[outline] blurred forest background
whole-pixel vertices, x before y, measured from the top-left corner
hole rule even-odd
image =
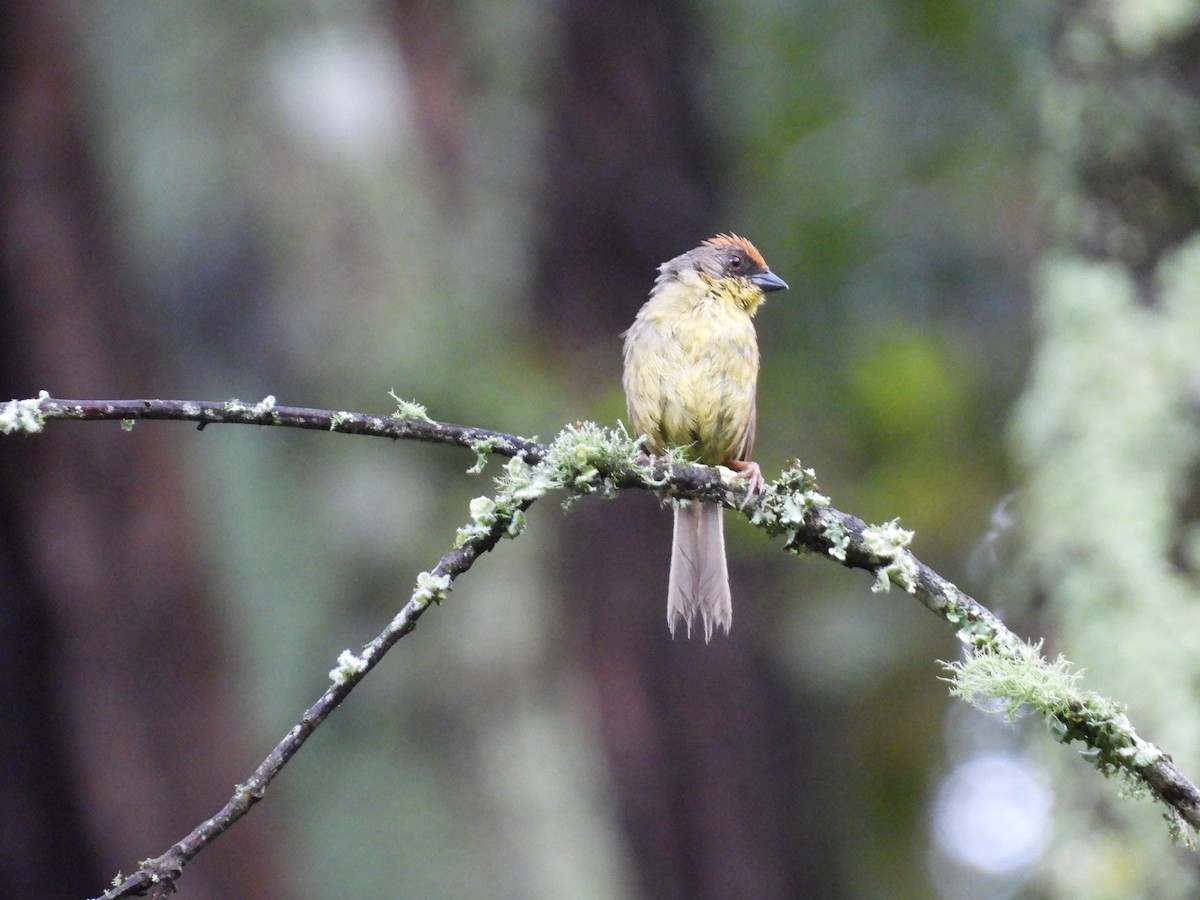
[[[1200,4],[1193,2],[607,2],[160,0],[155,3],[5,0],[0,18],[0,397],[278,398],[280,403],[390,413],[389,388],[445,420],[549,438],[568,421],[623,419],[619,336],[646,297],[658,264],[720,230],[748,235],[792,289],[772,297],[757,319],[763,353],[756,455],[768,477],[799,456],[842,510],[916,529],[916,553],[1026,633],[1088,669],[1088,685],[1128,702],[1134,725],[1200,777],[1197,610],[1200,347]],[[1127,800],[1035,721],[1008,726],[949,699],[938,662],[959,653],[951,632],[902,593],[871,594],[870,579],[818,560],[799,563],[728,514],[735,625],[729,639],[672,642],[663,621],[671,516],[647,493],[535,508],[526,534],[480,562],[323,727],[250,815],[185,870],[184,897],[1187,897],[1198,891],[1196,857],[1169,844],[1159,807]],[[311,433],[141,423],[129,434],[106,424],[52,424],[44,436],[0,441],[0,896],[89,897],[213,813],[322,690],[338,652],[375,636],[452,539],[470,500],[492,488],[463,451]]]

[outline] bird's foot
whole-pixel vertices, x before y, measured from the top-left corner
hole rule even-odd
[[[760,467],[755,461],[737,460],[730,459],[725,461],[724,465],[734,472],[736,478],[747,480],[746,496],[738,508],[744,510],[761,494],[765,487],[765,481],[761,473]]]
[[[669,469],[673,462],[670,453],[657,454],[641,449],[638,454],[636,461],[638,465],[646,467],[651,471],[646,480],[652,485],[664,485],[669,475]],[[660,461],[664,463],[663,475],[661,479],[655,479],[654,470]]]

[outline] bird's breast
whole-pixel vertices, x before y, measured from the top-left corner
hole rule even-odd
[[[755,330],[748,314],[720,297],[668,291],[659,293],[646,304],[627,335],[625,384],[630,416],[635,430],[650,437],[654,450],[660,451],[669,445],[682,446],[693,445],[698,460],[713,465],[740,454],[753,419],[759,358]]]

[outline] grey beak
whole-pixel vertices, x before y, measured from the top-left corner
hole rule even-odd
[[[788,286],[786,282],[768,269],[755,275],[751,276],[750,280],[764,292],[769,292],[779,290],[787,290]]]

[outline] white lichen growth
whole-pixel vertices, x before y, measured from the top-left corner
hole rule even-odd
[[[123,431],[129,432],[133,430],[135,424],[135,420],[130,418],[125,418],[120,420],[120,426]]]
[[[801,486],[800,495],[805,505],[809,507],[828,507],[831,503],[830,498],[818,490],[815,472],[813,468],[803,468],[798,461],[794,461],[790,469],[798,474]]]
[[[785,526],[801,526],[804,522],[808,504],[804,496],[790,493],[783,497],[782,505],[778,512],[778,521]]]
[[[476,460],[474,464],[466,470],[467,474],[480,474],[484,469],[497,443],[497,438],[493,436],[488,438],[473,442],[470,447],[476,454]]]
[[[202,414],[202,410],[201,406],[193,402],[187,401],[182,404],[181,409],[184,415],[190,418],[198,417]]]
[[[334,685],[343,685],[355,676],[366,670],[367,660],[346,649],[339,654],[336,667],[330,670],[329,676]]]
[[[526,517],[523,510],[517,509],[510,518],[504,536],[510,538],[514,538],[523,532],[526,526]]]
[[[471,499],[469,506],[471,521],[457,530],[456,545],[461,546],[471,539],[487,535],[497,519],[497,503],[492,497],[481,496]]]
[[[356,415],[348,411],[334,411],[330,417],[330,430],[335,431],[346,426],[356,419]]]
[[[829,498],[818,491],[814,470],[803,468],[798,461],[793,461],[781,474],[779,478],[759,498],[750,516],[751,523],[764,528],[768,534],[784,534],[789,551],[800,553],[805,551],[806,545],[796,540],[801,528],[812,523],[811,517],[817,514],[818,510],[829,505]]]
[[[535,488],[565,487],[570,491],[563,505],[568,506],[581,496],[592,493],[607,497],[615,496],[617,488],[613,476],[629,470],[636,455],[636,444],[623,428],[609,429],[590,422],[577,422],[564,428],[550,445],[542,462],[533,469],[544,471],[544,481],[534,475]]]
[[[1146,768],[1161,760],[1165,755],[1161,749],[1137,735],[1127,717],[1121,713],[1122,724],[1127,727],[1132,742],[1129,747],[1121,748],[1118,753],[1128,758],[1131,764],[1137,768]]]
[[[505,465],[496,480],[501,495],[519,503],[535,500],[552,490],[563,486],[553,476],[544,463],[531,465],[514,456]]]
[[[493,537],[516,537],[524,530],[526,522],[523,508],[553,490],[567,488],[569,492],[564,502],[564,507],[583,494],[596,493],[606,496],[616,495],[618,475],[627,475],[632,466],[635,444],[623,430],[615,431],[590,423],[576,423],[566,427],[546,449],[544,457],[536,463],[530,463],[519,457],[509,459],[495,479],[497,491],[494,497],[475,497],[470,504],[470,522],[458,529],[455,544],[460,547],[471,541]],[[480,458],[470,471],[480,471],[485,460],[485,454],[493,449],[496,439],[486,439],[473,446]]]
[[[974,604],[951,583],[935,576],[923,601],[928,608],[942,616],[955,630],[956,637],[962,642],[970,653],[990,653],[1011,656],[1017,656],[1023,652],[1024,642],[1009,630],[987,610]]]
[[[831,546],[827,552],[830,557],[841,562],[846,562],[847,553],[850,543],[851,535],[840,520],[834,519],[825,524],[824,535],[830,542]]]
[[[489,529],[491,525],[495,523],[497,506],[496,502],[491,497],[481,496],[471,499],[469,506],[469,510],[473,524],[485,530]]]
[[[891,561],[876,569],[876,580],[872,587],[873,592],[887,592],[893,582],[911,594],[915,594],[919,569],[915,559],[907,548],[914,536],[914,532],[900,527],[896,518],[882,525],[866,527],[862,533],[862,540],[867,550],[874,555]]]
[[[432,424],[436,424],[427,412],[426,407],[414,401],[405,400],[398,396],[393,390],[389,390],[389,395],[398,403],[392,418],[418,420]]]
[[[42,390],[36,399],[12,400],[7,403],[0,412],[0,433],[9,434],[15,431],[22,431],[28,434],[40,433],[44,429],[45,419],[40,407],[40,403],[50,398],[49,392]]]
[[[256,415],[263,415],[273,410],[276,404],[276,399],[274,395],[268,395],[253,407],[249,411]]]
[[[497,536],[512,538],[523,532],[526,521],[522,507],[553,489],[562,486],[555,479],[544,461],[531,465],[514,456],[506,464],[496,479],[498,491],[495,497],[479,496],[471,501],[469,509],[471,521],[457,530],[456,545],[460,547],[473,540],[484,538],[493,533],[498,523],[504,526]]]
[[[449,574],[434,575],[429,572],[422,572],[417,575],[416,585],[412,594],[412,599],[419,607],[424,608],[431,603],[440,604],[450,589],[452,579]]]

